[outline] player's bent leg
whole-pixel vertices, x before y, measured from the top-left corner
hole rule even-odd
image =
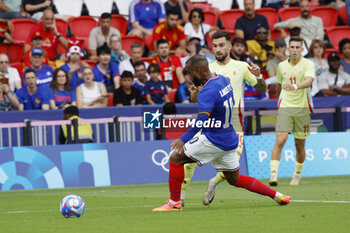
[[[172,152],[170,156],[169,169],[169,177],[168,181],[170,194],[170,198],[166,205],[153,209],[153,211],[177,211],[182,210],[182,208],[180,200],[181,189],[181,185],[184,179],[184,164],[187,163],[193,163],[194,161],[187,157],[184,153],[185,152],[180,153],[173,151]]]
[[[184,180],[182,184],[181,191],[181,203],[184,208],[185,203],[185,199],[186,193],[187,188],[191,180],[195,169],[197,165],[196,163],[188,163],[184,165]]]
[[[288,132],[276,132],[276,141],[271,155],[270,168],[270,176],[269,185],[272,186],[277,186],[278,184],[278,170],[281,154],[282,148],[283,148],[288,137]]]
[[[287,205],[290,203],[291,197],[289,196],[284,195],[276,191],[262,183],[260,181],[253,177],[241,175],[238,170],[236,170],[232,172],[226,171],[228,172],[224,172],[226,179],[231,185],[249,190],[249,191],[257,193],[261,195],[268,196],[275,200],[279,205]]]

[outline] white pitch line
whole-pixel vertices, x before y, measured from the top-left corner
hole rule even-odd
[[[350,204],[350,201],[330,201],[314,200],[290,200],[293,202],[308,203],[333,203],[346,204]]]

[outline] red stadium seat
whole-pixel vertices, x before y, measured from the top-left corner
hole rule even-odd
[[[322,19],[324,28],[326,29],[333,26],[336,26],[338,18],[338,12],[334,7],[328,6],[316,6],[312,8],[311,9],[310,14],[314,16],[320,17]]]
[[[282,37],[281,32],[274,29],[272,29],[271,32],[271,40],[274,41],[277,39],[275,38]],[[284,31],[288,34],[286,35],[289,35],[289,31],[287,30]]]
[[[219,18],[221,21],[224,27],[225,31],[234,31],[237,19],[244,15],[244,11],[239,9],[230,9],[232,10],[221,11]]]
[[[329,49],[326,49],[324,55],[324,59],[328,60],[327,59],[329,54],[333,53],[337,53],[341,58],[341,54],[338,49],[331,48],[327,48]]]
[[[339,42],[348,35],[350,35],[350,26],[335,26],[337,27],[333,27],[328,30],[327,31],[328,36],[334,48],[338,49]]]
[[[9,57],[9,59],[11,63],[20,62],[22,61],[23,54],[24,50],[24,46],[22,44],[12,43],[14,44],[9,44],[7,49],[7,53]]]
[[[258,14],[265,16],[268,22],[271,31],[273,28],[274,24],[278,22],[278,12],[273,8],[260,8],[255,10],[255,13]]]
[[[346,8],[346,6],[343,6],[339,8],[338,11],[339,16],[345,25],[347,24],[348,14]]]
[[[123,17],[125,16],[119,15],[112,15],[112,17],[111,26],[114,27],[119,30],[122,36],[124,36],[126,34],[128,25],[128,20]]]
[[[175,103],[175,98],[176,90],[169,90],[168,92],[168,96],[171,102],[174,103]]]
[[[131,53],[131,49],[130,48],[131,44],[135,43],[133,42],[138,42],[142,44],[144,47],[144,40],[138,36],[134,35],[124,35],[126,36],[122,37],[122,49],[123,49],[129,54]]]
[[[11,19],[11,23],[12,22],[14,26],[14,30],[12,31],[12,35],[16,43],[25,43],[27,39],[28,38],[32,28],[35,24],[35,21],[31,19],[27,18],[20,18],[18,19]]]
[[[144,40],[145,44],[151,52],[152,51],[154,50],[153,38],[153,35],[151,34],[149,34],[145,36]]]
[[[64,20],[60,18],[56,18],[55,20],[56,26],[62,30],[62,33],[65,38],[66,36],[66,35],[68,27],[68,23]]]
[[[113,93],[108,93],[108,105],[106,105],[110,107],[114,106],[113,101]]]
[[[0,44],[0,53],[6,53],[7,55],[8,49],[7,48],[7,44],[1,43]]]
[[[203,12],[204,14],[204,22],[202,23],[208,24],[212,26],[216,26],[217,20],[217,16],[214,12],[210,11],[205,11]]]
[[[293,18],[301,16],[301,11],[300,13],[299,7],[290,7],[286,8],[281,8],[278,10],[278,14],[282,21],[285,21],[291,18]]]
[[[11,63],[10,66],[14,68],[16,68],[19,73],[21,79],[22,79],[23,71],[24,71],[24,67],[22,62],[14,62],[16,63]]]
[[[78,17],[73,17],[69,18],[68,23],[72,31],[74,36],[79,40],[88,40],[90,33],[91,30],[97,26],[97,22],[96,21],[93,17],[89,16],[80,16]],[[85,42],[85,44],[87,43],[89,42]]]

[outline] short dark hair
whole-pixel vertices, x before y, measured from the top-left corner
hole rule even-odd
[[[157,41],[157,48],[158,48],[160,44],[165,44],[166,42],[169,46],[169,41],[165,39],[161,39]]]
[[[174,9],[172,8],[168,9],[166,12],[166,16],[172,15],[176,15],[179,16],[178,12]]]
[[[121,75],[121,79],[126,78],[134,78],[133,74],[131,73],[133,72],[127,71],[123,71],[123,73]]]
[[[24,72],[23,77],[25,77],[27,73],[34,73],[35,76],[37,77],[37,76],[34,70],[30,68],[28,69]]]
[[[151,73],[151,71],[155,72],[153,71],[160,73],[161,71],[161,70],[158,64],[156,63],[151,63],[148,67],[147,72],[150,73]]]
[[[339,50],[341,54],[343,49],[343,48],[345,44],[350,43],[350,38],[346,38],[342,39],[339,43]],[[349,15],[348,17],[350,17]]]
[[[106,43],[103,44],[103,45],[97,48],[97,55],[100,56],[102,54],[111,54],[111,50],[110,49]]]
[[[298,42],[303,43],[304,40],[302,40],[304,39],[298,36],[294,36],[290,38],[289,43],[289,44],[293,41],[294,41]]]
[[[231,41],[231,37],[229,33],[225,31],[216,31],[212,36],[212,40],[217,39],[224,37],[225,37],[226,41],[232,42]]]
[[[132,43],[130,47],[131,49],[131,50],[135,48],[143,48],[143,45],[142,44],[138,42],[133,42],[135,43]]]
[[[235,44],[243,44],[247,49],[247,45],[246,42],[243,38],[239,37],[235,37],[232,41],[232,46]]]
[[[190,13],[188,18],[190,22],[193,16],[193,13],[197,12],[199,15],[201,19],[201,23],[204,22],[204,16],[205,18],[203,10],[200,8],[196,8],[192,9]]]
[[[141,65],[145,67],[145,63],[142,61],[138,61],[134,63],[134,67],[141,66]]]
[[[72,105],[64,109],[64,114],[68,114],[72,115],[79,116],[79,109],[75,106]]]
[[[100,18],[102,19],[100,20],[105,19],[111,19],[111,14],[107,12],[103,12],[105,13],[102,13]]]
[[[168,115],[172,114],[176,114],[177,110],[176,105],[173,103],[165,103],[163,106],[163,114]]]

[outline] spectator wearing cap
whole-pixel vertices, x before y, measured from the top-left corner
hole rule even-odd
[[[301,26],[300,22],[294,20],[289,22],[288,31],[289,29],[289,35],[285,37],[285,40],[286,44],[289,44],[289,41],[291,37],[300,37],[301,30]],[[301,54],[303,57],[307,57],[308,53],[309,53],[309,49],[308,49],[311,44],[311,40],[310,42],[307,38],[302,38],[304,39],[302,47],[303,47],[303,50]],[[290,55],[288,49],[286,52],[287,57],[288,56]],[[282,33],[283,38],[284,37],[284,33]]]
[[[328,58],[329,70],[324,72],[319,76],[318,81],[318,87],[320,91],[325,97],[329,96],[346,95],[350,95],[350,75],[346,73],[343,71],[339,70],[340,64],[340,58],[338,54],[336,53],[332,53],[327,56],[329,57]]]
[[[170,54],[187,54],[186,49],[186,37],[184,33],[184,29],[182,25],[177,24],[178,15],[176,11],[172,10],[167,11],[166,22],[162,22],[156,25],[153,30],[153,38],[154,48],[156,48],[157,42],[158,40],[163,39],[168,40],[169,42]]]
[[[76,90],[77,86],[84,82],[82,75],[84,66],[85,67],[89,67],[90,66],[86,63],[82,61],[80,61],[81,57],[85,54],[83,54],[80,47],[76,45],[70,47],[67,54],[68,60],[68,62],[60,67],[61,68],[68,74],[68,78],[70,86],[72,90]]]
[[[23,58],[23,62],[26,68],[32,65],[31,62],[30,58],[31,54],[33,48],[42,48],[43,44],[44,43],[43,38],[39,31],[37,31],[34,35],[32,39],[31,40],[31,49],[30,49],[25,53]],[[44,49],[44,55],[43,64],[48,65],[48,55],[46,51]]]
[[[10,91],[14,92],[14,91],[19,89],[22,87],[21,83],[21,79],[17,69],[9,66],[9,58],[7,54],[3,53],[1,53],[0,56],[0,75],[4,75],[4,77],[7,81],[5,82],[9,85]]]
[[[184,68],[188,59],[197,54],[199,54],[205,56],[206,56],[207,59],[209,64],[215,61],[209,57],[207,52],[203,52],[203,48],[200,45],[200,39],[196,37],[193,37],[189,39],[189,40],[186,47],[186,51],[188,52],[188,55],[184,57],[180,58],[181,64],[183,68]]]
[[[300,35],[302,38],[308,42],[310,42],[314,39],[318,39],[323,40],[324,36],[324,29],[322,19],[318,17],[310,15],[310,11],[311,7],[308,0],[301,0],[299,3],[299,9],[301,13],[301,16],[294,18],[289,19],[289,20],[276,23],[274,26],[275,29],[281,31],[285,36],[285,32],[283,32],[284,28],[291,28],[291,27],[290,23],[294,21],[298,22],[300,26],[301,30]],[[310,43],[307,43],[308,47],[309,47]]]
[[[25,70],[26,71],[30,69],[35,71],[37,79],[37,83],[38,87],[42,87],[45,91],[46,90],[48,89],[52,80],[54,70],[53,69],[53,68],[47,65],[43,64],[44,54],[43,49],[39,48],[33,48],[31,54],[30,58],[32,65]],[[23,74],[23,81],[25,81],[24,78],[25,77]]]
[[[342,58],[340,59],[341,65],[341,70],[345,71],[346,73],[350,74],[350,38],[343,38],[339,43],[339,50],[342,55]],[[350,17],[350,16],[348,17],[349,19]]]
[[[257,60],[261,60],[262,68],[265,68],[267,61],[273,57],[274,53],[274,42],[272,41],[268,41],[268,30],[265,26],[261,25],[259,25],[256,29],[255,35],[255,39],[247,41],[248,51],[250,53],[255,57],[257,57],[256,61]]]
[[[40,22],[37,23],[32,29],[24,46],[24,51],[25,53],[32,48],[31,43],[32,37],[33,39],[38,31],[43,39],[43,43],[42,48],[47,51],[49,60],[55,60],[58,56],[57,51],[58,43],[62,44],[65,49],[67,50],[68,42],[62,34],[63,30],[59,27],[56,26],[55,21],[54,13],[51,9],[47,9],[43,11],[43,15]]]
[[[23,79],[25,83],[25,86],[15,92],[18,98],[20,104],[18,110],[22,111],[23,110],[37,110],[41,109],[44,110],[48,110],[49,108],[49,99],[47,91],[47,89],[44,89],[42,85],[40,88],[37,84],[38,79],[35,71],[29,68],[25,71],[23,75]]]
[[[111,27],[111,14],[106,12],[101,15],[100,20],[100,26],[98,26],[91,30],[89,37],[89,43],[90,59],[93,60],[97,61],[98,60],[97,53],[97,48],[101,46],[105,43],[110,44],[110,39],[113,34],[117,34],[120,38],[121,35],[118,29]]]
[[[254,0],[244,0],[244,15],[237,20],[235,27],[235,31],[236,37],[240,37],[247,41],[248,40],[253,40],[255,37],[256,29],[259,24],[265,26],[266,30],[268,31],[267,36],[270,40],[271,37],[270,30],[268,23],[268,22],[265,16],[257,14],[255,14],[254,10],[255,6],[254,4]]]
[[[128,33],[131,35],[137,35],[143,38],[147,35],[151,35],[155,26],[159,23],[164,21],[166,14],[164,6],[162,1],[158,0],[134,0],[130,3],[129,10],[129,21],[132,30]]]
[[[109,45],[111,49],[111,60],[119,65],[121,62],[130,58],[126,51],[122,49],[122,44],[121,37],[116,34],[114,34],[110,37],[110,41]]]
[[[286,45],[285,40],[281,37],[280,37],[276,39],[274,43],[275,49],[275,57],[269,60],[267,63],[266,69],[268,74],[268,77],[275,77],[276,75],[277,68],[279,63],[287,59],[288,57],[286,54]],[[276,82],[277,84],[277,79]]]
[[[111,61],[111,51],[107,45],[108,44],[104,44],[103,46],[97,48],[98,62],[98,63],[93,69],[93,70],[95,77],[95,81],[104,83],[107,89],[107,92],[110,93],[114,91],[114,89],[120,88],[119,87],[119,80],[120,82],[119,69],[117,63]]]
[[[266,85],[268,89],[268,94],[270,99],[276,99],[278,98],[277,91],[277,79],[276,75],[278,64],[283,61],[287,59],[288,57],[286,54],[286,45],[285,40],[281,37],[280,37],[276,39],[274,43],[275,47],[275,57],[271,59],[267,62],[266,69],[269,78],[264,81],[266,81]]]

